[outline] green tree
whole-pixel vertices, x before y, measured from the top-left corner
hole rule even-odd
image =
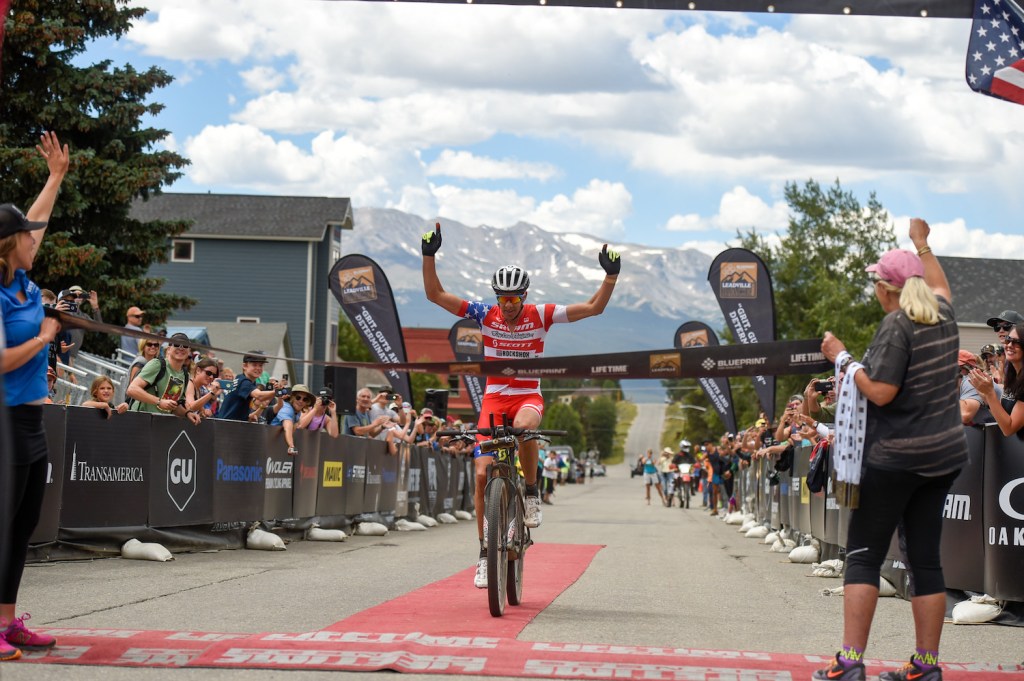
[[[173,152],[156,148],[168,131],[143,126],[142,117],[157,115],[164,106],[147,100],[153,92],[172,83],[171,75],[156,67],[140,72],[131,66],[115,67],[109,60],[86,65],[84,55],[91,40],[123,36],[146,11],[117,0],[18,0],[7,17],[0,78],[0,197],[27,209],[46,179],[46,166],[33,150],[43,130],[54,130],[71,151],[71,164],[32,274],[34,281],[55,291],[75,284],[98,291],[105,320],[122,323],[126,309],[134,304],[146,309],[148,323],[162,324],[172,311],[195,303],[189,298],[159,291],[163,280],[145,276],[151,264],[167,260],[168,239],[185,231],[189,225],[185,221],[139,222],[128,217],[132,201],[155,194],[178,179],[188,160]],[[101,336],[87,340],[90,350],[109,355],[117,344],[116,337]]]
[[[866,348],[883,314],[874,297],[865,267],[877,261],[881,254],[897,245],[893,228],[885,210],[872,192],[866,205],[862,206],[852,193],[843,190],[838,180],[826,191],[814,180],[808,180],[802,187],[795,183],[786,183],[785,197],[790,209],[789,226],[776,243],[755,230],[738,235],[741,246],[757,253],[764,261],[772,275],[778,338],[783,339],[817,338],[829,330],[842,339],[855,356],[860,356]],[[793,393],[802,393],[809,376],[781,376],[777,382],[777,409]]]
[[[606,457],[612,454],[616,423],[618,418],[614,400],[608,397],[601,397],[590,402],[587,412],[586,428],[589,434],[588,443],[588,449],[596,449],[600,456]]]
[[[376,360],[360,333],[342,311],[339,315],[338,325],[337,352],[338,358],[344,361],[355,362],[372,362]]]
[[[553,438],[553,444],[571,446],[577,454],[586,449],[583,429],[583,425],[577,412],[569,405],[557,401],[546,407],[541,429],[566,430],[567,436]]]

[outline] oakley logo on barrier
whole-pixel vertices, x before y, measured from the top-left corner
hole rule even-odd
[[[998,501],[1001,511],[1008,516],[1016,520],[1024,520],[1024,514],[1016,510],[1011,502],[1011,497],[1015,489],[1024,483],[1024,478],[1017,478],[1005,484],[1002,488],[998,497]],[[1018,502],[1021,500],[1018,494]]]
[[[196,492],[197,451],[186,432],[182,431],[169,448],[167,454],[167,471],[166,488],[168,495],[179,511],[183,512],[194,496]]]

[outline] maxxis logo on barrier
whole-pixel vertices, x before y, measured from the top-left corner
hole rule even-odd
[[[183,512],[196,493],[197,483],[197,450],[185,431],[182,431],[167,450],[167,472],[166,487],[168,495],[179,511]]]
[[[344,470],[342,461],[324,461],[323,477],[322,482],[322,486],[326,488],[339,488],[343,486]]]

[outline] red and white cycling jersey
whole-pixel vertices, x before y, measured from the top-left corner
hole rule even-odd
[[[552,324],[568,322],[566,307],[562,305],[547,304],[537,305],[524,304],[519,320],[513,330],[509,330],[501,314],[500,307],[479,301],[463,301],[458,315],[473,319],[481,326],[485,360],[538,358],[543,356],[545,335]],[[491,376],[487,378],[486,393],[510,395],[539,394],[539,380],[498,377]]]

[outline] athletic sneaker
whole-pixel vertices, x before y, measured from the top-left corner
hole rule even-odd
[[[474,577],[474,586],[477,588],[484,589],[488,587],[487,564],[487,558],[481,558],[478,563]]]
[[[22,655],[20,650],[9,643],[5,639],[2,632],[0,632],[0,661],[9,661],[19,659]]]
[[[833,663],[828,667],[815,671],[811,678],[814,681],[865,681],[865,667],[863,663],[856,663],[851,666],[847,667],[843,665],[839,662],[839,653],[837,653]]]
[[[541,503],[537,496],[529,495],[525,499],[525,525],[529,528],[536,528],[541,525],[543,515],[540,507]]]
[[[912,659],[898,670],[882,672],[879,676],[880,681],[942,681],[942,675],[941,668],[935,667],[926,671],[917,666]]]
[[[11,621],[2,635],[6,642],[18,648],[26,650],[41,650],[53,647],[57,641],[53,636],[32,632],[24,626],[24,621],[32,617],[25,612],[22,616]]]

